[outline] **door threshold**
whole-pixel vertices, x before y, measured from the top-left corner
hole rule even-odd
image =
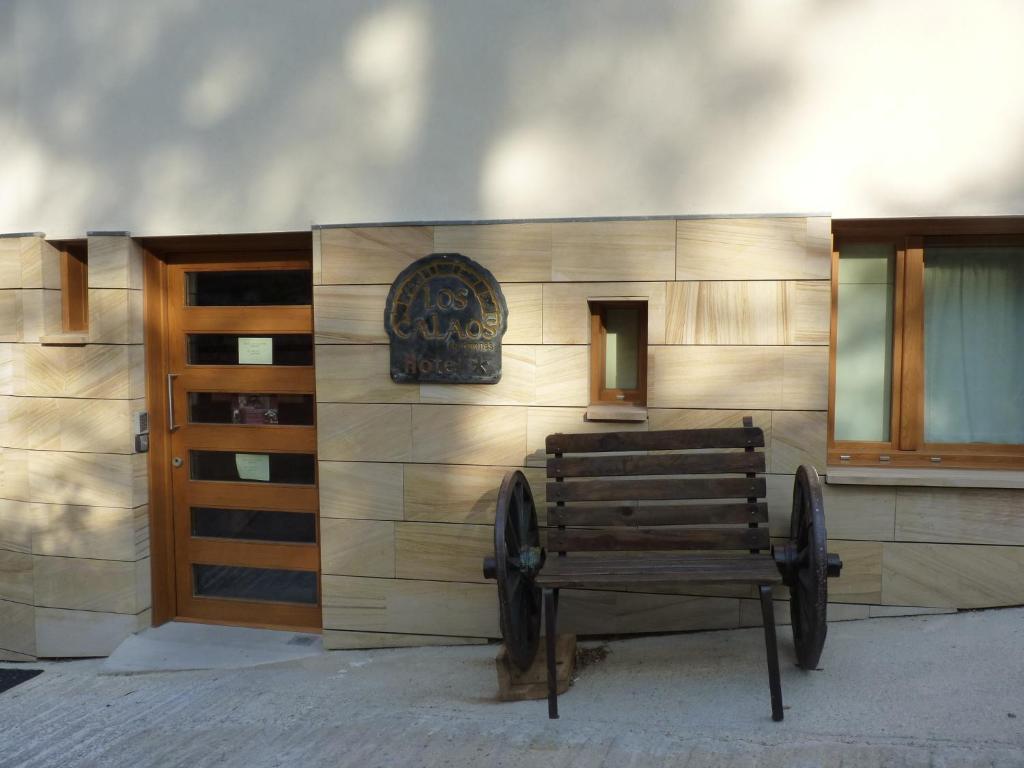
[[[129,637],[102,663],[100,673],[110,675],[212,669],[237,669],[296,661],[324,655],[320,634],[182,621],[173,621]]]
[[[317,626],[309,626],[309,627],[278,624],[267,622],[223,621],[212,619],[176,616],[167,623],[180,623],[243,628],[304,634],[322,635],[322,628]]]

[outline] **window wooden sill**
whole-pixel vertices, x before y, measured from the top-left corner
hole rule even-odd
[[[42,345],[65,346],[82,346],[86,344],[88,340],[88,332],[65,332],[67,333],[51,334],[40,337],[39,341]]]
[[[979,470],[942,468],[936,469],[896,467],[841,467],[831,466],[826,468],[826,483],[836,485],[915,486],[963,488],[1024,489],[1024,472],[1012,470]]]
[[[611,404],[595,404],[588,407],[585,416],[585,421],[610,422],[646,422],[648,418],[647,408],[643,406]]]

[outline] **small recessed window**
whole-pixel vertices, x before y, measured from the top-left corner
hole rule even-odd
[[[64,332],[84,332],[88,330],[88,262],[86,241],[75,240],[55,243],[60,252],[60,269],[62,312],[62,326]]]
[[[627,404],[641,406],[646,405],[647,315],[647,303],[639,301],[590,301],[591,321],[591,374],[590,397],[592,404]]]

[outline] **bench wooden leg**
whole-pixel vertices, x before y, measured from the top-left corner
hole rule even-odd
[[[558,590],[546,589],[543,591],[544,607],[544,613],[546,621],[546,643],[548,694],[548,703],[549,719],[558,719],[557,690],[556,638]]]
[[[777,721],[783,721],[783,710],[780,676],[772,598],[772,588],[767,585],[760,585],[759,589],[765,637],[769,676],[772,713],[772,720]]]

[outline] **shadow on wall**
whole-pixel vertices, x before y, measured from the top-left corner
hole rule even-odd
[[[645,14],[565,4],[541,9],[502,4],[397,2],[352,4],[313,3],[283,11],[278,3],[205,3],[170,0],[140,6],[106,3],[18,6],[18,51],[31,57],[22,84],[19,174],[34,181],[22,188],[24,212],[40,211],[76,230],[130,224],[146,234],[219,230],[222,226],[256,230],[322,221],[441,216],[454,209],[474,217],[509,208],[531,216],[572,212],[621,213],[596,207],[593,178],[635,200],[672,200],[679,180],[717,173],[699,166],[707,145],[742,126],[769,101],[784,97],[785,78],[778,68],[734,58],[735,51],[712,47],[731,20],[726,8],[711,4]],[[557,210],[530,207],[536,194],[565,201]],[[55,30],[63,31],[64,56],[53,56]],[[682,61],[666,67],[681,43],[689,51]],[[655,120],[647,101],[665,99]]]
[[[953,123],[945,114],[961,114],[955,91],[989,93],[966,74],[950,81],[947,71],[1012,70],[1004,39],[1015,25],[982,10],[932,33],[925,44],[938,51],[949,38],[962,40],[962,27],[985,30],[983,54],[950,46],[923,71],[919,49],[896,60],[870,54],[896,36],[889,52],[907,50],[906,26],[921,23],[915,8],[880,9],[868,4],[797,1],[770,5],[699,2],[599,3],[368,1],[362,3],[174,0],[35,3],[21,0],[5,11],[12,43],[0,56],[16,82],[17,120],[0,173],[0,189],[16,190],[17,204],[1,206],[0,229],[44,228],[51,237],[78,236],[86,229],[129,228],[138,235],[301,229],[318,223],[418,219],[817,210],[861,192],[870,199],[887,189],[897,201],[909,182],[930,190],[924,204],[959,206],[937,179],[935,156],[914,156],[930,173],[899,173],[905,140],[921,146],[921,130],[894,129],[889,105],[904,103],[911,84],[914,105],[933,112],[925,147],[945,145],[949,177],[977,188],[975,152],[948,152],[983,133],[991,157],[1020,140],[1024,97],[982,101],[999,112]],[[997,174],[988,162],[980,167],[993,185],[969,204],[1004,213],[1009,200],[1022,201],[1020,173]],[[872,164],[882,148],[895,159],[883,171]]]

